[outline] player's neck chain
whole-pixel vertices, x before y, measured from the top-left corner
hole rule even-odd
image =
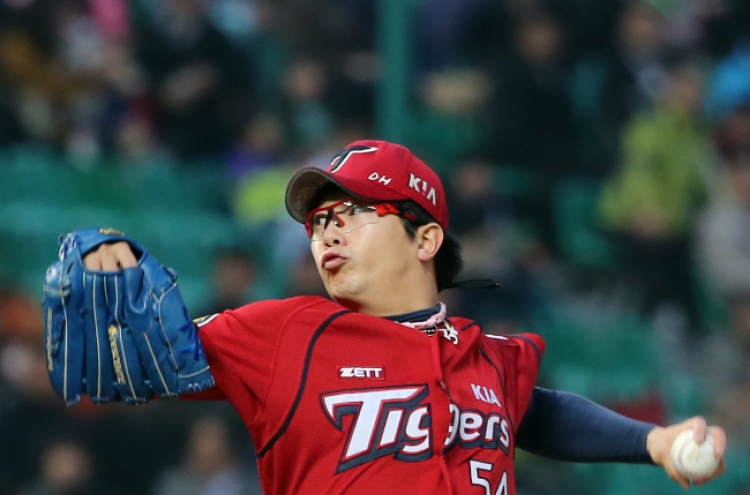
[[[447,309],[445,303],[439,302],[439,311],[424,321],[418,322],[398,322],[402,325],[419,330],[424,333],[431,336],[440,331],[444,337],[455,344],[458,344],[458,333],[446,319]]]

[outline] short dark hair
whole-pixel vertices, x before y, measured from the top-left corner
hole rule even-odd
[[[448,288],[453,284],[463,265],[463,262],[460,250],[460,244],[457,238],[444,229],[444,240],[435,257],[434,266],[438,292]],[[429,223],[437,223],[437,221],[418,204],[411,200],[397,202],[398,207],[409,213],[412,213],[416,218],[415,220],[403,219],[405,229],[410,239],[414,240],[418,228]]]

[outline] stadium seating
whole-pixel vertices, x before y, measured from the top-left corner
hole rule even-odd
[[[3,279],[33,293],[41,290],[44,269],[54,260],[59,236],[69,231],[84,227],[109,226],[124,231],[147,246],[161,262],[176,269],[181,276],[183,294],[188,302],[199,299],[206,290],[215,252],[244,241],[244,229],[228,216],[220,175],[206,167],[185,167],[161,166],[150,168],[129,168],[120,164],[102,163],[91,169],[83,169],[72,166],[48,149],[37,146],[15,147],[2,154],[0,164],[0,255],[3,261],[1,275]]]

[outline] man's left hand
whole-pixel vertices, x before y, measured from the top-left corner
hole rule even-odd
[[[723,429],[717,426],[708,426],[704,418],[697,416],[678,424],[665,427],[656,427],[647,435],[646,447],[654,463],[663,467],[669,476],[683,488],[688,489],[691,484],[698,485],[704,484],[724,473],[726,469],[724,457],[726,446],[726,435]],[[678,472],[671,458],[670,452],[672,444],[677,436],[685,430],[693,430],[695,441],[700,444],[705,440],[707,432],[712,436],[714,453],[720,460],[718,467],[710,477],[691,480]]]

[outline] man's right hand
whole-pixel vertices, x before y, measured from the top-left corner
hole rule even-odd
[[[118,271],[124,269],[138,266],[138,262],[130,246],[127,242],[103,243],[95,249],[84,256],[84,265],[87,269],[95,271]]]

